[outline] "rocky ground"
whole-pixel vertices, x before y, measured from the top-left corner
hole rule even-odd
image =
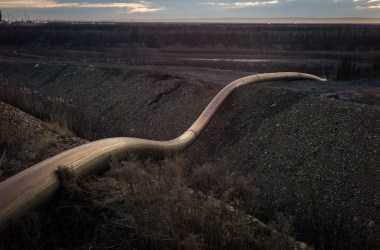
[[[203,144],[201,139],[189,151],[198,154],[204,153],[219,165],[231,165],[253,177],[260,190],[261,207],[258,218],[267,219],[271,218],[279,211],[292,215],[301,238],[308,242],[313,242],[319,247],[344,249],[350,247],[360,249],[364,245],[371,249],[376,249],[379,244],[379,198],[377,194],[380,189],[379,164],[380,116],[377,96],[371,94],[369,98],[364,97],[369,90],[364,86],[358,90],[361,94],[348,91],[353,86],[358,87],[363,81],[347,83],[327,82],[325,86],[314,86],[314,91],[308,91],[307,83],[300,89],[276,86],[264,86],[252,90],[238,91],[203,135],[208,144]],[[341,94],[339,89],[345,89],[345,94]],[[331,92],[335,85],[336,91]],[[223,121],[227,122],[222,126]]]
[[[296,235],[301,239],[320,248],[344,249],[349,248],[364,248],[375,249],[380,246],[380,209],[378,193],[380,189],[379,163],[380,123],[380,83],[377,78],[345,81],[314,82],[304,81],[263,84],[245,87],[236,91],[195,144],[183,156],[195,165],[208,162],[254,177],[255,184],[260,190],[260,208],[257,214],[260,219],[269,220],[279,211],[292,217]],[[1,61],[1,72],[9,85],[26,87],[46,99],[62,98],[86,115],[86,134],[90,139],[114,136],[128,136],[162,140],[174,138],[188,128],[208,103],[227,81],[221,82],[222,77],[231,73],[227,71],[204,70],[198,75],[191,68],[187,74],[185,69],[135,66],[114,67],[101,65],[51,64]],[[233,76],[237,78],[249,74],[246,72],[234,72]]]
[[[278,216],[270,223],[264,224],[249,213],[257,208],[257,189],[248,183],[249,178],[228,172],[223,169],[206,164],[202,166],[187,165],[183,158],[161,161],[138,161],[134,159],[118,163],[114,161],[110,162],[110,169],[100,177],[80,178],[68,170],[63,170],[62,190],[49,204],[29,213],[22,217],[0,234],[2,238],[0,249],[48,249],[99,248],[128,249],[132,246],[137,249],[206,249],[210,248],[225,249],[314,249],[303,242],[297,241],[292,237],[291,226],[285,216]],[[42,121],[12,106],[0,101],[0,135],[1,141],[0,182],[34,164],[69,149],[83,144],[88,141],[79,138],[66,128],[52,123]],[[238,202],[233,198],[238,195]]]
[[[58,125],[42,121],[32,116],[1,101],[0,102],[0,131],[0,181],[19,172],[32,165],[66,150],[83,144],[88,141],[77,137],[70,131]]]
[[[261,213],[265,214],[269,211],[283,210],[295,215],[298,220],[306,221],[315,227],[309,233],[323,240],[335,241],[336,246],[345,246],[343,235],[353,232],[359,232],[351,236],[352,245],[360,249],[362,245],[354,245],[363,237],[368,241],[369,247],[374,247],[380,233],[378,223],[380,219],[380,200],[376,190],[380,190],[379,166],[380,158],[380,116],[379,109],[369,105],[344,102],[330,98],[311,97],[303,99],[288,110],[276,116],[270,120],[265,120],[253,138],[256,142],[248,149],[251,153],[247,159],[245,171],[253,173],[262,193],[262,209]],[[335,232],[335,240],[330,235],[322,233],[327,231]],[[305,232],[311,228],[301,226],[299,230]],[[306,241],[313,240],[309,237]]]

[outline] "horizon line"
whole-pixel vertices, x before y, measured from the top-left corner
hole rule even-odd
[[[71,20],[67,19],[45,20],[35,20],[37,21],[60,22],[90,22],[97,23],[106,22],[129,23],[197,23],[229,23],[244,24],[255,23],[259,24],[262,23],[266,24],[270,23],[277,24],[295,24],[293,23],[302,24],[380,24],[380,18],[366,17],[298,17],[278,17],[256,18],[245,18],[229,17],[227,18],[152,18],[148,19],[138,18],[121,19],[111,20],[80,20],[75,19]]]

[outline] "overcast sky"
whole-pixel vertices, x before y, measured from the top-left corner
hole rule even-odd
[[[143,19],[208,18],[244,18],[309,17],[323,18],[330,17],[371,17],[380,18],[380,0],[252,0],[250,1],[238,0],[154,0],[140,1],[136,0],[132,1],[120,0],[113,1],[109,0],[104,1],[92,0],[0,0],[0,9],[3,15],[3,19],[7,18],[8,14],[15,19],[23,19],[26,12],[33,20],[120,20]]]

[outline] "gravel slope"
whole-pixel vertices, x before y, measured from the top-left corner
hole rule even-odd
[[[302,224],[313,225],[313,228],[299,226],[300,231],[310,230],[309,234],[318,237],[332,237],[324,232],[336,232],[335,244],[339,248],[346,248],[351,244],[357,248],[365,247],[359,241],[366,240],[369,248],[379,246],[380,224],[380,198],[378,194],[380,190],[380,108],[371,106],[340,101],[329,98],[320,98],[310,97],[302,100],[286,111],[269,120],[265,120],[258,130],[254,138],[255,142],[251,148],[252,155],[248,159],[249,163],[246,167],[247,172],[253,173],[262,193],[262,214],[267,215],[269,211],[282,210],[294,215],[297,220],[303,220]],[[343,236],[349,233],[352,242],[347,244]],[[304,239],[310,241],[314,239]]]
[[[195,164],[209,162],[254,176],[260,191],[261,208],[258,217],[265,220],[272,218],[276,212],[284,212],[293,217],[295,229],[300,238],[319,247],[339,249],[354,248],[380,249],[379,187],[380,85],[379,79],[363,79],[355,81],[318,83],[306,81],[264,84],[246,87],[235,92],[199,139],[183,156]],[[2,70],[13,84],[39,91],[43,96],[60,97],[78,104],[81,111],[87,114],[97,137],[120,136],[130,136],[161,140],[174,138],[188,128],[207,104],[222,87],[219,82],[212,82],[219,77],[210,77],[210,71],[195,78],[193,73],[187,75],[167,68],[160,69],[149,67],[132,67],[118,68],[77,65],[41,64],[37,69],[33,63],[2,63]],[[23,76],[17,72],[26,72]]]
[[[310,91],[290,89],[286,86],[280,87],[270,87],[270,85],[237,91],[211,124],[209,128],[187,153],[193,157],[202,155],[210,161],[236,169],[253,176],[260,190],[261,209],[257,217],[266,220],[272,218],[279,211],[293,217],[296,233],[300,235],[300,239],[313,244],[318,247],[341,249],[351,248],[356,249],[378,249],[380,245],[380,206],[378,194],[380,190],[380,153],[380,107],[372,104],[375,99],[358,98],[353,92],[342,95],[338,91],[332,92],[332,86],[322,87],[315,91]],[[362,103],[369,101],[370,105]]]
[[[60,128],[48,123],[45,123],[24,112],[5,103],[0,100],[0,158],[3,156],[0,166],[0,181],[23,170],[28,167],[68,149],[81,145],[88,141],[77,137]]]

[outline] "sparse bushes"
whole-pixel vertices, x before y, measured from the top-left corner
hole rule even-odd
[[[203,181],[198,175],[196,182],[201,183],[203,191],[189,188],[189,183],[193,177],[193,170],[188,168],[181,160],[172,162],[157,163],[153,162],[124,162],[120,165],[115,163],[106,177],[94,184],[96,199],[101,204],[110,208],[117,219],[127,224],[134,231],[134,235],[139,235],[140,239],[133,239],[130,234],[124,243],[131,246],[135,246],[139,249],[176,249],[182,246],[202,246],[207,249],[240,248],[247,248],[254,247],[255,243],[254,233],[257,228],[253,226],[250,217],[237,210],[232,210],[229,204],[222,202],[213,195],[213,189],[223,193],[222,184],[217,182],[215,178],[222,177],[221,182],[228,178],[222,174],[210,171]],[[206,186],[202,184],[213,178],[214,180]],[[210,170],[210,165],[198,168]],[[108,190],[113,190],[111,194]]]
[[[257,190],[245,186],[246,182],[242,182],[238,174],[231,174],[227,171],[212,171],[218,167],[207,164],[194,169],[179,159],[172,161],[157,162],[153,161],[126,161],[121,163],[113,162],[110,171],[98,180],[80,180],[67,169],[61,168],[59,175],[64,189],[60,201],[54,208],[37,218],[29,215],[14,227],[0,247],[17,247],[28,246],[48,248],[106,248],[129,249],[265,249],[268,245],[273,249],[288,249],[298,245],[287,235],[288,231],[274,230],[258,221],[244,211],[244,207],[237,209],[231,199],[223,200],[223,194],[241,190],[242,194],[233,196],[243,204],[248,203],[247,199],[257,195]],[[254,190],[254,194],[246,196],[245,191]],[[206,175],[202,181],[202,172]],[[206,180],[213,180],[206,185]],[[203,191],[194,188],[199,186]],[[227,184],[220,183],[227,180]]]
[[[379,72],[380,70],[380,57],[378,57],[374,59],[373,64],[373,70],[377,72]]]
[[[100,51],[105,48],[129,48],[133,54],[133,49],[137,47],[159,48],[163,49],[176,46],[182,48],[210,47],[224,49],[247,48],[254,48],[260,50],[320,50],[362,50],[370,48],[379,50],[379,34],[377,25],[359,25],[287,24],[202,24],[176,23],[169,24],[155,23],[147,23],[89,24],[50,23],[42,25],[30,26],[24,26],[12,25],[0,26],[0,45],[5,46],[27,47],[35,44],[36,49],[49,47],[57,49],[66,48],[72,49],[87,48]]]
[[[0,157],[6,152],[1,163],[0,176],[8,177],[19,172],[28,167],[46,158],[75,145],[82,142],[67,137],[73,137],[73,133],[64,127],[60,127],[57,123],[44,123],[17,109],[1,101],[0,102]],[[74,143],[68,146],[68,142]]]
[[[54,141],[54,138],[47,136],[43,136],[45,137],[40,138],[39,143],[35,146],[37,146],[37,152],[41,153],[53,146],[55,146],[57,143],[55,139]]]
[[[74,133],[82,136],[86,138],[92,138],[93,135],[91,131],[92,125],[76,105],[69,101],[59,98],[44,97],[37,91],[32,91],[25,87],[19,87],[11,84],[5,76],[0,75],[0,99],[40,119],[47,121],[46,126],[54,132],[56,132],[62,136],[73,136]]]
[[[343,57],[339,66],[336,72],[336,79],[339,80],[350,80],[359,78],[363,76],[372,76],[377,75],[380,70],[380,58],[369,58],[365,60],[363,59],[359,59],[351,57]]]
[[[57,122],[45,122],[44,124],[49,130],[58,134],[63,137],[72,137],[76,135],[68,128],[68,127],[66,123],[63,123],[63,125]]]
[[[5,166],[6,158],[6,149],[5,149],[1,151],[0,152],[0,181],[2,181],[3,175],[3,163]],[[0,146],[1,144],[1,139],[0,141]]]
[[[361,75],[361,67],[356,64],[358,63],[355,63],[352,57],[344,57],[342,60],[340,65],[337,71],[337,77],[336,75],[337,80],[348,80],[352,79]]]
[[[257,206],[259,189],[254,188],[251,181],[246,177],[235,173],[231,173],[226,169],[217,168],[210,164],[205,164],[195,168],[189,178],[189,186],[197,190],[199,190],[208,195],[214,196],[221,200],[247,212],[253,212]]]

